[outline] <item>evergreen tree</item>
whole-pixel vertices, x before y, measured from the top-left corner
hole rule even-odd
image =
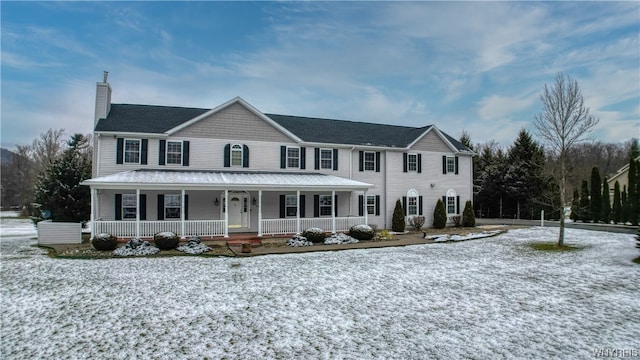
[[[577,188],[575,188],[573,193],[573,197],[571,205],[571,213],[570,218],[575,222],[581,219],[580,202],[580,196]]]
[[[618,181],[616,181],[614,187],[614,193],[612,211],[612,219],[615,225],[621,221],[622,214],[621,199],[620,189],[620,185]]]
[[[598,167],[593,167],[591,175],[591,185],[590,196],[591,194],[590,203],[590,216],[594,223],[598,223],[600,220],[602,202],[601,197],[601,180],[599,171]]]
[[[392,219],[392,231],[397,232],[404,232],[406,224],[405,217],[405,212],[403,208],[400,200],[398,199],[395,206]]]
[[[590,210],[589,190],[587,181],[583,179],[581,187],[580,201],[581,217],[582,222],[591,222],[590,214]]]
[[[87,140],[82,134],[76,134],[67,143],[68,147],[59,158],[55,159],[37,179],[35,187],[35,201],[40,204],[40,209],[50,211],[52,221],[86,222],[90,217],[90,187],[80,185],[81,182],[91,177],[91,161],[87,151],[89,145]]]
[[[541,187],[542,172],[544,164],[544,154],[542,149],[532,138],[526,130],[521,129],[518,136],[513,145],[508,151],[506,170],[504,177],[504,189],[506,194],[511,202],[510,207],[512,212],[517,218],[521,218],[521,214],[531,214],[534,201],[540,196]]]
[[[434,210],[434,214],[433,227],[436,229],[442,229],[446,227],[447,218],[446,213],[445,205],[441,199],[438,199]]]
[[[628,218],[629,222],[633,225],[638,225],[638,219],[640,207],[639,200],[640,202],[640,196],[638,186],[638,163],[633,156],[633,151],[630,157],[628,175],[627,202],[628,200]]]
[[[623,190],[621,194],[621,223],[625,225],[628,221],[628,217],[629,207],[627,193],[626,189],[626,185],[623,185]]]
[[[609,224],[611,219],[611,208],[610,191],[606,175],[603,180],[602,186],[601,205],[601,213],[600,220],[606,224]]]
[[[480,147],[478,163],[477,177],[475,183],[475,204],[483,217],[502,217],[502,205],[503,201],[506,196],[504,176],[507,166],[507,159],[502,150],[498,148],[496,144],[492,142]]]
[[[466,201],[463,213],[463,226],[466,227],[474,227],[475,225],[475,215],[471,200],[467,200],[469,201]]]

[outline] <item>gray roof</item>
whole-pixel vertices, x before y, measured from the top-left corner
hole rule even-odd
[[[357,145],[365,146],[406,147],[414,141],[432,126],[418,127],[412,127],[341,120],[316,118],[273,114],[263,114],[296,136],[304,141],[320,143]],[[136,133],[148,133],[161,134],[209,111],[209,109],[146,105],[118,104],[112,104],[110,111],[106,119],[100,119],[94,131]],[[470,151],[465,146],[447,134],[442,133],[454,147],[461,151]]]

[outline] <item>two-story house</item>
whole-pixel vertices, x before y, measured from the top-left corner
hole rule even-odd
[[[105,232],[121,237],[149,237],[160,231],[172,231],[182,236],[225,237],[234,232],[253,232],[259,236],[298,233],[310,227],[317,227],[330,232],[345,231],[356,224],[374,224],[381,228],[389,228],[396,200],[401,200],[408,219],[416,215],[425,215],[427,224],[431,224],[436,201],[443,198],[449,216],[461,214],[461,204],[472,198],[472,151],[434,126],[414,127],[270,114],[263,113],[241,98],[237,97],[212,109],[111,103],[111,89],[106,72],[103,82],[97,83],[94,129],[94,157],[92,178],[82,183],[91,187],[91,214],[94,234]]]

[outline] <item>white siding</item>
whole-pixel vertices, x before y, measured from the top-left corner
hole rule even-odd
[[[41,245],[68,244],[79,244],[82,242],[81,233],[81,223],[56,222],[46,221],[42,221],[38,223],[38,244]]]

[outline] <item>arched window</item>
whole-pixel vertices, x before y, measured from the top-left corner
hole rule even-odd
[[[446,200],[445,204],[446,206],[447,214],[458,214],[458,204],[457,195],[454,189],[449,189],[446,194]]]
[[[235,166],[242,167],[243,165],[243,149],[242,145],[237,144],[233,144],[231,148],[231,166]]]
[[[414,189],[410,189],[407,193],[406,210],[406,214],[407,216],[411,216],[418,215],[419,213],[419,193]]]

